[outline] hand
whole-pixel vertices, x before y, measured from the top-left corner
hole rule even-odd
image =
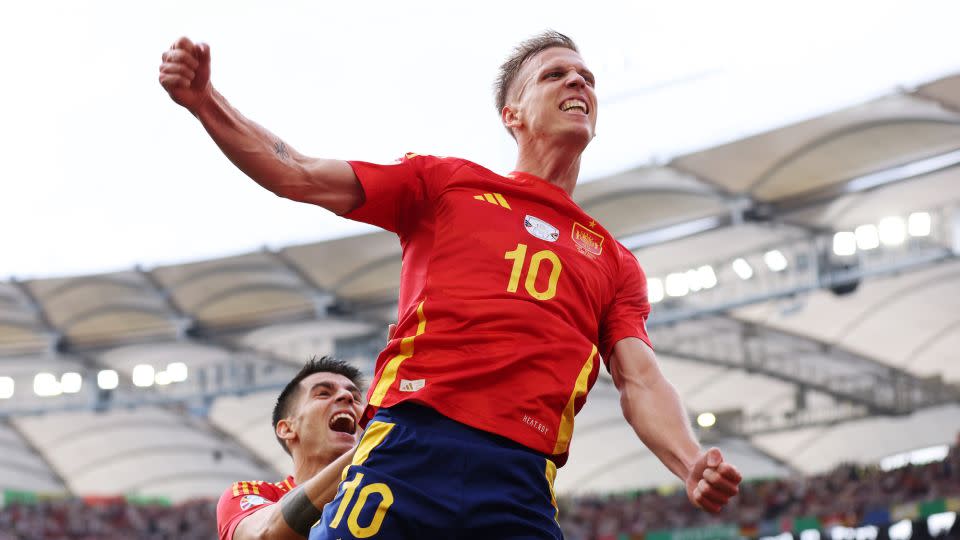
[[[686,481],[687,496],[694,505],[711,513],[718,513],[732,497],[737,494],[742,477],[734,466],[725,462],[719,449],[713,448],[700,455]]]
[[[159,82],[175,102],[194,113],[210,96],[212,91],[210,83],[210,50],[209,45],[202,43],[195,44],[189,39],[181,36],[162,56],[163,61],[159,69]]]

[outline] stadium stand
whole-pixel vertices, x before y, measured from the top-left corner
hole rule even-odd
[[[761,527],[774,516],[830,522],[819,511],[848,500],[861,520],[868,504],[884,506],[892,516],[913,517],[899,497],[922,485],[925,511],[957,504],[933,465],[882,475],[870,467],[889,455],[947,443],[960,428],[960,302],[960,79],[957,75],[778,129],[582,184],[576,200],[637,254],[648,273],[653,314],[649,324],[662,366],[685,400],[705,444],[718,445],[749,479],[769,478],[749,485],[734,517],[719,521],[673,507],[673,498],[646,491],[676,482],[623,423],[611,379],[603,373],[578,419],[570,460],[557,479],[557,492],[566,498],[562,518],[571,538],[598,538],[722,523]],[[372,234],[188,264],[57,279],[0,282],[0,489],[7,490],[1,533],[37,539],[30,523],[67,523],[88,496],[107,496],[97,513],[105,524],[124,514],[141,535],[152,518],[158,527],[177,527],[180,504],[200,523],[209,498],[238,478],[281,478],[289,465],[269,430],[269,406],[279,387],[307,357],[335,352],[368,371],[394,313],[400,261],[398,244],[390,233]],[[858,498],[870,485],[898,484],[887,503]],[[120,494],[135,499],[162,497],[171,504],[155,507],[109,499]],[[824,502],[818,494],[842,481],[841,494]],[[40,505],[17,502],[18,493],[39,494]],[[949,461],[949,479],[956,483],[956,461]],[[638,493],[609,499],[596,493]]]
[[[960,446],[953,445],[944,459],[920,465],[909,465],[885,471],[877,466],[842,465],[823,475],[748,481],[742,487],[741,495],[721,514],[714,516],[692,509],[681,489],[639,491],[631,494],[560,497],[560,523],[568,540],[634,540],[684,537],[713,538],[758,538],[814,530],[834,538],[851,529],[867,527],[887,530],[898,521],[914,519],[917,531],[928,526],[928,516],[960,511]],[[128,499],[121,497],[40,497],[33,493],[6,491],[0,523],[0,540],[26,539],[45,540],[69,539],[74,540],[135,538],[156,540],[179,539],[215,539],[214,499],[188,500],[172,506],[169,501]],[[960,538],[960,530],[951,523],[944,530],[941,538]]]

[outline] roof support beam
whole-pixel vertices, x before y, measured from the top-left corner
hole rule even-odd
[[[901,182],[920,178],[926,175],[951,169],[960,165],[960,149],[952,151],[881,170],[812,190],[774,202],[765,203],[755,201],[731,208],[730,215],[723,215],[677,223],[627,236],[620,239],[631,251],[745,222],[758,221],[768,221],[787,217],[791,214],[823,204],[840,196],[866,192]]]
[[[864,414],[908,414],[918,409],[948,403],[960,402],[960,391],[938,380],[922,379],[907,372],[821,341],[730,318],[715,318],[701,321],[698,325],[669,326],[657,331],[658,354],[707,364],[757,373],[829,395],[841,402],[865,409]]]

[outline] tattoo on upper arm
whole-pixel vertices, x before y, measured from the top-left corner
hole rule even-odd
[[[274,151],[280,158],[285,160],[290,158],[290,156],[286,146],[284,142],[280,140],[277,140],[274,145]]]
[[[322,509],[317,509],[305,492],[303,486],[298,486],[284,496],[279,502],[280,508],[285,521],[291,529],[305,537],[308,537],[312,526],[322,517]]]

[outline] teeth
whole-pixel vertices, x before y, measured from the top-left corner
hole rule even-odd
[[[330,420],[329,424],[332,429],[339,421],[346,420],[349,424],[348,431],[352,431],[356,423],[356,419],[351,415],[343,412],[335,414]]]
[[[581,100],[577,99],[571,99],[566,101],[561,104],[561,110],[566,112],[572,109],[578,108],[585,113],[587,112],[587,108],[586,103]]]

